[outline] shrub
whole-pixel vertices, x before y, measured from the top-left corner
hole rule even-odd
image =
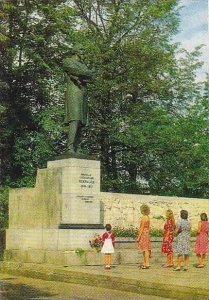
[[[116,237],[123,237],[136,238],[138,234],[138,228],[132,227],[127,228],[121,227],[114,227],[113,229],[113,233],[114,233]],[[163,235],[163,230],[161,229],[152,228],[150,232],[151,237],[162,237]],[[191,237],[196,237],[197,233],[197,230],[192,230],[191,233]]]
[[[9,192],[9,188],[7,187],[0,187],[0,228],[6,228],[8,225],[8,204]]]
[[[133,227],[128,228],[118,227],[114,227],[113,229],[113,233],[114,233],[116,237],[127,237],[136,238],[136,237],[138,233],[138,229]]]
[[[162,237],[163,235],[163,230],[162,229],[158,229],[154,228],[150,230],[152,231],[150,233],[152,237]]]
[[[114,233],[116,237],[125,237],[136,238],[138,234],[138,228],[132,227],[127,228],[119,227],[114,227],[113,229],[113,233]],[[152,237],[162,237],[163,234],[161,229],[151,229],[151,231],[150,233]]]

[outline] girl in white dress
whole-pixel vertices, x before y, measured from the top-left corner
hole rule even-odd
[[[106,270],[110,270],[111,262],[111,254],[114,253],[114,249],[115,237],[111,230],[112,228],[110,224],[106,224],[105,228],[106,230],[106,232],[102,234],[102,239],[103,245],[101,250],[102,251],[100,252],[105,254],[105,268]]]

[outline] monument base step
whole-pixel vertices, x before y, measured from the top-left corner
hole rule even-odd
[[[10,261],[24,263],[50,264],[56,265],[67,266],[98,265],[104,265],[104,254],[97,252],[93,250],[84,250],[80,248],[74,250],[65,251],[49,250],[36,250],[32,249],[24,250],[5,250],[4,255],[4,261]],[[139,264],[143,262],[143,255],[135,249],[126,249],[122,250],[116,249],[115,253],[112,256],[112,264],[116,265],[135,264]],[[166,259],[166,255],[161,254],[160,252],[154,251],[152,254],[151,263],[157,263],[161,264],[165,263]],[[196,257],[194,255],[190,257],[190,261],[196,261]]]
[[[66,266],[96,265],[104,265],[104,254],[97,252],[93,250],[84,250],[79,248],[75,250],[63,251],[51,250],[36,250],[32,249],[24,250],[5,250],[4,255],[4,260],[9,261],[27,263],[50,264]],[[138,262],[142,259],[142,255],[136,250],[126,250],[122,251],[116,250],[114,254],[112,254],[112,263],[115,264],[140,263]]]
[[[160,297],[185,300],[208,300],[209,298],[208,278],[206,275],[209,269],[208,265],[204,271],[204,272],[190,265],[189,272],[184,272],[182,271],[177,274],[171,269],[160,268],[158,264],[152,264],[150,270],[143,270],[137,267],[137,265],[122,265],[114,266],[109,272],[105,271],[104,267],[96,266],[75,266],[67,267],[44,264],[16,263],[14,262],[4,262],[0,264],[0,272],[19,276],[23,276],[51,281],[55,281],[94,286],[107,288],[141,294],[154,295]]]

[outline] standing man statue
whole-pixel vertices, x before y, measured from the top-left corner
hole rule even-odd
[[[77,152],[77,148],[80,142],[81,138],[82,129],[87,123],[88,106],[87,101],[87,83],[92,82],[92,73],[87,67],[81,60],[82,52],[82,46],[76,45],[72,50],[72,56],[63,60],[63,68],[65,72],[66,76],[66,82],[65,105],[65,122],[68,126],[67,150],[66,153],[69,154],[74,154]]]

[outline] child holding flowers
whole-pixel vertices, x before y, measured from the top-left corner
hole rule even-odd
[[[88,241],[90,242],[89,243],[91,247],[92,248],[94,249],[98,252],[100,252],[102,245],[102,240],[100,235],[96,233],[92,239]]]
[[[102,251],[100,252],[105,254],[105,268],[106,270],[110,270],[111,266],[111,254],[114,253],[115,236],[114,235],[111,230],[112,228],[110,224],[106,224],[105,228],[106,230],[106,232],[102,234],[102,239],[103,245],[101,250]]]

